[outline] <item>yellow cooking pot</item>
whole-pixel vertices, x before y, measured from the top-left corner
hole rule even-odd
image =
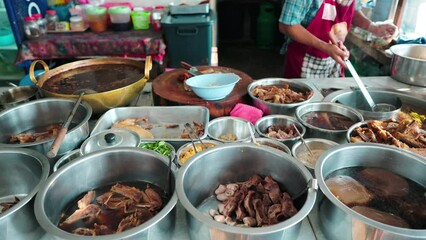
[[[110,109],[117,107],[125,106],[131,103],[131,101],[135,99],[143,88],[145,84],[149,79],[149,73],[152,67],[151,56],[146,56],[145,66],[138,61],[122,58],[106,58],[92,59],[77,61],[62,65],[49,71],[48,65],[44,61],[40,60],[33,61],[30,67],[29,74],[31,81],[35,83],[46,97],[71,98],[78,98],[79,94],[75,92],[72,94],[65,94],[46,89],[45,83],[49,81],[61,81],[62,79],[69,78],[74,74],[90,71],[91,68],[96,69],[113,65],[132,67],[145,74],[138,80],[134,81],[126,86],[106,91],[97,91],[97,89],[88,89],[83,86],[81,90],[87,93],[83,96],[83,100],[90,104],[94,113],[102,113]],[[45,73],[37,80],[34,74],[34,69],[37,64],[41,64],[43,66]],[[113,82],[120,79],[110,79],[111,81],[110,85],[114,86]]]

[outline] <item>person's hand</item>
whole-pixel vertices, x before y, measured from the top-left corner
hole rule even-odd
[[[368,31],[375,35],[375,36],[380,37],[387,39],[395,37],[398,35],[398,29],[394,24],[387,22],[372,22],[369,26],[367,30]]]
[[[346,47],[345,47],[341,41],[339,41],[335,43],[329,43],[326,47],[324,52],[325,52],[338,63],[344,67],[346,68],[346,64],[345,64],[344,60],[349,58],[350,54]]]

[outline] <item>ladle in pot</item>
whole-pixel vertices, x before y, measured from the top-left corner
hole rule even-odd
[[[65,122],[63,123],[59,132],[52,144],[48,152],[47,153],[48,158],[52,158],[56,157],[58,151],[63,141],[68,130],[70,124],[85,94],[90,94],[97,93],[96,91],[89,89],[81,89],[74,92],[75,96],[76,95],[78,94],[79,96],[73,107],[72,111],[69,114]]]
[[[372,98],[355,69],[351,63],[348,59],[345,59],[346,67],[347,65],[348,69],[355,80],[362,93],[368,104],[370,108],[373,112],[389,112],[397,109],[396,108],[396,107],[390,104],[385,103],[381,103],[375,104]]]

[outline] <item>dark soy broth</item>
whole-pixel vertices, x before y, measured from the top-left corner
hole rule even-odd
[[[413,229],[426,229],[426,189],[419,184],[409,179],[386,170],[387,171],[405,180],[408,184],[408,193],[403,196],[391,196],[385,197],[381,194],[378,194],[377,189],[367,180],[361,176],[361,171],[368,169],[374,169],[385,170],[378,168],[350,167],[348,168],[344,168],[333,172],[326,177],[329,179],[338,176],[349,176],[356,180],[367,188],[374,196],[372,200],[365,206],[381,211],[392,214],[401,218],[407,222]],[[379,176],[382,180],[386,182],[386,176]],[[398,185],[391,181],[392,186]],[[394,191],[399,191],[402,189],[394,189]]]
[[[111,210],[102,205],[96,202],[96,198],[110,191],[111,187],[116,183],[95,189],[93,190],[96,191],[94,200],[90,203],[100,206],[102,210],[98,217],[97,217],[95,221],[88,222],[87,219],[78,220],[78,221],[72,224],[68,224],[60,226],[60,228],[68,232],[72,232],[74,229],[81,228],[94,228],[94,223],[109,226],[107,227],[115,232],[121,220],[124,218],[123,213],[116,210]],[[155,190],[161,197],[163,203],[161,207],[158,212],[167,204],[168,200],[164,191],[159,187],[150,183],[142,181],[133,181],[131,182],[123,182],[119,183],[130,187],[134,187],[142,191],[146,190],[148,184],[150,189],[151,188]],[[69,203],[67,207],[63,211],[58,226],[62,223],[78,209],[78,201],[86,195],[88,191],[82,193]]]
[[[309,124],[319,128],[331,130],[346,130],[351,126],[356,123],[355,121],[341,114],[331,112],[321,111],[315,111],[304,114],[301,119],[305,121]]]
[[[124,87],[133,83],[139,80],[143,77],[143,69],[140,69],[133,66],[128,66],[121,64],[108,64],[110,65],[91,66],[78,68],[78,73],[76,70],[61,74],[53,77],[44,83],[43,88],[48,91],[63,94],[72,94],[78,90],[83,89],[90,89],[100,93]]]

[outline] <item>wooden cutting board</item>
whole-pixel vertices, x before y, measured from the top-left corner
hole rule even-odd
[[[197,96],[191,91],[185,90],[183,82],[179,80],[179,77],[187,71],[184,69],[176,69],[162,74],[153,80],[152,85],[152,89],[154,104],[156,106],[168,106],[191,105],[205,106],[209,109],[210,117],[213,118],[224,116],[228,116],[231,111],[237,103],[251,104],[251,100],[247,92],[247,87],[253,80],[250,76],[243,72],[230,68],[225,67],[201,66],[196,67],[201,71],[207,71],[211,69],[215,72],[234,73],[240,76],[241,80],[236,85],[232,92],[224,99],[215,101],[207,101]]]

